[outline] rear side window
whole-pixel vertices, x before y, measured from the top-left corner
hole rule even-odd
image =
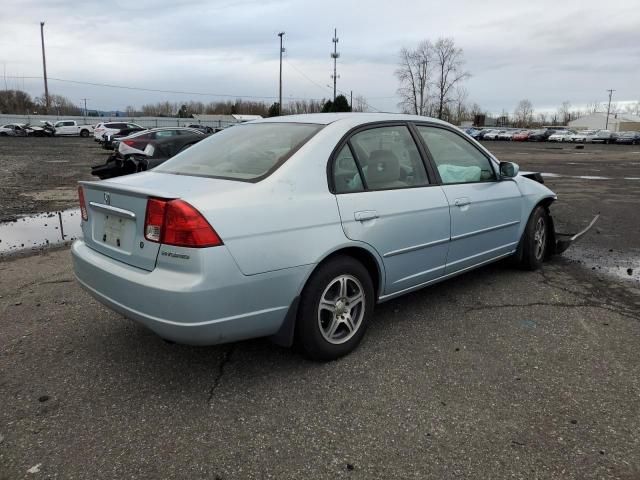
[[[417,126],[417,130],[424,140],[432,156],[444,185],[445,184],[482,182],[495,180],[496,176],[489,159],[485,156],[464,138],[446,129],[421,126]]]
[[[336,193],[344,193],[359,192],[363,191],[363,184],[360,173],[349,145],[345,145],[335,159],[333,170],[333,180]]]
[[[263,123],[236,125],[202,141],[154,169],[157,172],[251,181],[256,181],[271,174],[323,127],[323,125],[282,122],[284,123]]]

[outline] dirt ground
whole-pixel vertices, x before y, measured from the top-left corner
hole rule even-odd
[[[0,214],[0,221],[13,218],[17,215],[53,211],[77,206],[77,181],[94,179],[90,173],[90,167],[105,162],[109,152],[101,148],[92,138],[66,137],[23,138],[19,137],[0,137]]]

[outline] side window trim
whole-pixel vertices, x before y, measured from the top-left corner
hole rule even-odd
[[[363,191],[369,191],[366,179],[359,160],[353,147],[351,141],[352,135],[347,139],[346,145],[349,149],[355,164],[363,187]],[[337,161],[337,156],[336,159]]]
[[[461,134],[453,129],[441,125],[428,123],[412,123],[411,124],[416,130],[419,141],[423,146],[431,165],[434,170],[438,180],[438,184],[442,186],[474,183],[490,183],[500,181],[495,160],[489,156]],[[419,127],[424,127],[445,130],[455,134],[472,147],[487,160],[494,174],[495,178],[490,180],[482,180],[474,182],[443,183],[438,170],[437,165],[430,150],[423,137],[418,133],[417,128]]]

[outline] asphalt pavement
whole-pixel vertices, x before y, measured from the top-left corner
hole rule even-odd
[[[604,215],[597,229],[566,256],[553,258],[539,272],[524,272],[502,262],[378,306],[364,343],[353,354],[332,363],[312,363],[296,353],[262,339],[212,347],[190,347],[166,343],[152,333],[101,306],[82,291],[73,278],[68,249],[46,250],[36,255],[0,260],[0,479],[37,478],[81,479],[92,478],[260,479],[485,478],[640,479],[640,283],[638,279],[638,184],[624,178],[640,177],[640,148],[631,148],[613,156],[595,151],[586,156],[526,145],[490,145],[505,161],[521,157],[521,167],[560,175],[547,177],[563,202],[554,211],[566,228],[580,227],[597,211]],[[609,180],[574,178],[581,176],[608,176]],[[587,169],[607,170],[599,175]]]

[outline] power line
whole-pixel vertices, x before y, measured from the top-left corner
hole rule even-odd
[[[278,99],[278,96],[236,95],[238,94],[225,94],[202,92],[196,92],[172,90],[157,89],[110,84],[106,83],[90,82],[50,77],[47,78],[50,80],[66,83],[120,89],[136,91],[142,91],[158,93],[204,96],[231,98],[258,99]],[[41,80],[42,76],[7,76],[7,78]],[[303,97],[290,97],[290,99],[297,100],[306,100],[310,99],[319,100],[315,98]]]

